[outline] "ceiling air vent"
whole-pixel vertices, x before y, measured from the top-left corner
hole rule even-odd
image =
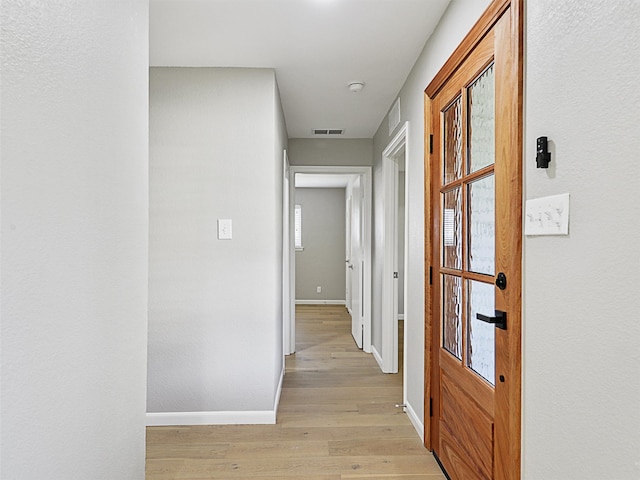
[[[312,129],[313,135],[319,135],[323,136],[330,135],[343,135],[345,130],[343,129],[328,129],[324,128],[326,129]]]

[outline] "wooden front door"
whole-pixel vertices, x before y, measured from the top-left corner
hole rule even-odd
[[[426,378],[428,406],[431,416],[426,441],[453,480],[520,478],[520,363],[522,158],[521,94],[522,88],[520,53],[521,40],[520,2],[503,0],[494,2],[428,88],[428,139],[432,147],[427,166],[428,210],[429,294],[427,340],[430,360]]]

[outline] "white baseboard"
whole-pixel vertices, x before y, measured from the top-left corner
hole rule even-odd
[[[300,300],[296,299],[295,302],[296,305],[346,305],[346,301],[344,300]]]
[[[147,426],[175,426],[198,425],[225,425],[248,424],[276,424],[276,411],[204,411],[202,412],[168,412],[146,413]]]
[[[400,321],[404,321],[404,314],[398,314],[397,317],[398,320]]]
[[[405,407],[405,410],[412,424],[422,440],[424,441],[424,425],[417,415],[415,411],[408,402]]]
[[[377,362],[380,367],[381,370],[384,371],[383,367],[383,363],[382,358],[380,354],[374,346],[372,344],[372,347],[371,352]]]
[[[274,403],[274,409],[266,411],[213,411],[191,412],[159,412],[146,414],[146,426],[175,426],[198,425],[230,425],[253,424],[275,424],[282,388],[284,377],[284,368],[283,368],[277,388]]]

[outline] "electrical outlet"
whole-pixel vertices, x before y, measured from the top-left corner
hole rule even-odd
[[[322,293],[322,288],[321,286],[317,286],[316,291],[317,294]]]

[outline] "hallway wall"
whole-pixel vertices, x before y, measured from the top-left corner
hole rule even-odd
[[[150,80],[150,228],[148,409],[150,423],[262,423],[275,421],[275,402],[283,369],[282,338],[282,208],[283,150],[286,146],[285,130],[274,71],[268,69],[179,68],[151,68]],[[233,239],[218,240],[217,219],[231,219]]]
[[[302,236],[304,251],[296,251],[295,257],[296,274],[296,300],[313,301],[345,301],[346,278],[345,269],[346,230],[345,225],[345,188],[295,188],[295,203],[302,206]],[[316,291],[317,285],[322,287],[321,294]]]
[[[541,478],[575,480],[609,479],[630,480],[640,478],[640,294],[633,273],[640,271],[640,206],[638,190],[640,183],[640,133],[640,91],[636,85],[640,74],[640,1],[603,2],[598,0],[539,0],[527,2],[526,17],[525,154],[527,199],[569,192],[571,196],[569,236],[524,238],[524,311],[523,354],[524,358],[523,479],[536,480]],[[548,135],[553,159],[548,170],[535,168],[536,137]]]
[[[407,307],[404,313],[407,333],[407,396],[408,410],[415,424],[422,428],[424,407],[424,234],[424,89],[480,16],[488,4],[489,0],[453,0],[433,33],[428,39],[422,52],[399,93],[401,101],[401,121],[393,132],[388,132],[388,117],[384,118],[374,137],[373,153],[374,157],[374,190],[373,303],[373,343],[376,350],[381,351],[381,310],[383,254],[384,250],[382,227],[383,215],[382,192],[382,152],[405,121],[410,121],[407,145],[408,151],[405,187],[408,191],[408,203],[405,207],[408,211],[408,250],[404,253],[410,257],[406,289],[408,297]]]
[[[372,151],[373,143],[371,139],[325,139],[305,138],[301,139],[291,138],[288,143],[288,151],[290,163],[293,166],[370,166],[372,159]]]
[[[148,0],[84,2],[4,1],[0,10],[1,73],[0,160],[1,219],[0,386],[0,478],[7,480],[141,480],[145,471],[145,415],[148,217]]]

